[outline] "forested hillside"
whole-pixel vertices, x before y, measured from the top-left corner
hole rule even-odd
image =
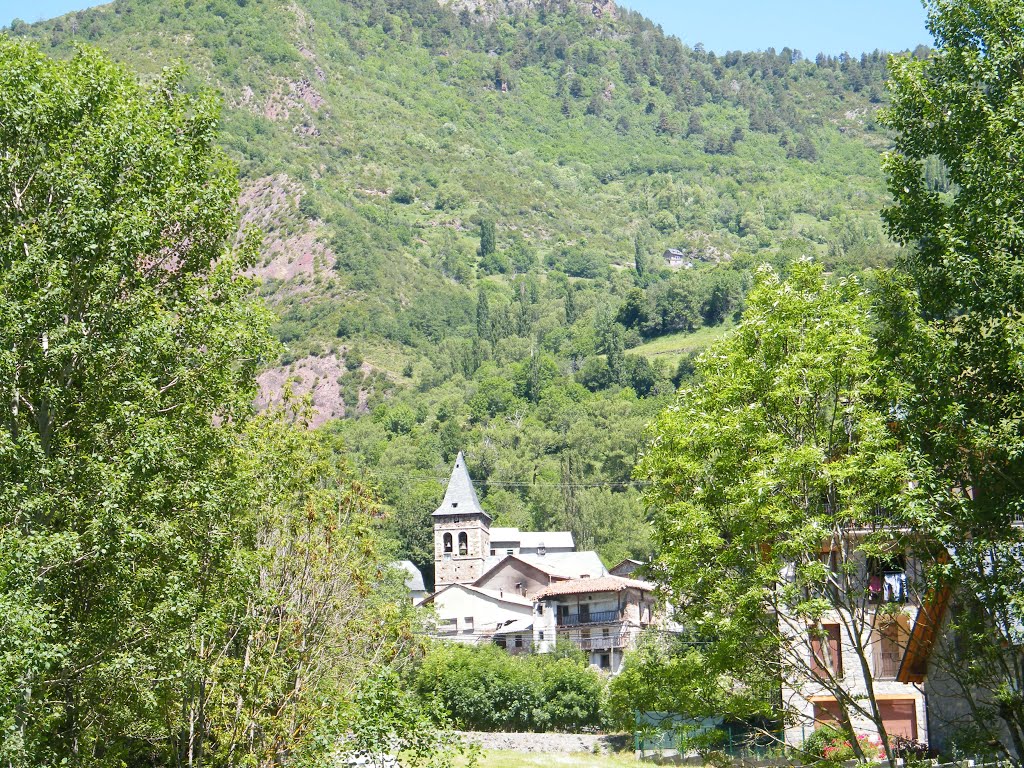
[[[226,147],[242,167],[244,222],[264,231],[263,257],[255,271],[274,310],[283,351],[263,375],[264,402],[278,398],[291,377],[298,392],[312,392],[320,428],[342,435],[357,461],[373,470],[394,513],[390,519],[402,554],[425,566],[430,560],[429,519],[456,451],[464,448],[484,503],[500,524],[574,530],[580,548],[596,547],[608,561],[646,554],[650,542],[631,474],[644,428],[691,370],[692,353],[725,332],[741,313],[753,266],[767,260],[779,267],[809,255],[841,274],[892,261],[896,249],[886,240],[878,213],[886,198],[879,153],[890,144],[873,117],[884,98],[885,55],[806,59],[795,51],[718,54],[685,47],[643,17],[608,2],[439,3],[429,0],[118,0],[110,5],[10,31],[38,39],[52,54],[69,54],[77,43],[95,44],[147,74],[184,59],[196,81],[209,82],[224,94]],[[671,267],[661,255],[669,247],[680,252]]]

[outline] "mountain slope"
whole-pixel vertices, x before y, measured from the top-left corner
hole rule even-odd
[[[454,450],[464,446],[489,508],[508,524],[569,527],[609,558],[643,553],[646,543],[635,490],[626,487],[645,423],[687,374],[686,343],[671,343],[676,355],[632,354],[628,349],[665,336],[694,333],[705,343],[739,314],[752,267],[811,255],[847,273],[893,258],[877,214],[885,195],[878,159],[888,140],[875,129],[873,114],[883,96],[884,56],[803,61],[791,51],[721,55],[685,48],[645,19],[610,2],[434,0],[119,0],[109,5],[17,30],[63,56],[82,40],[147,73],[184,58],[195,78],[225,94],[224,143],[241,164],[245,222],[264,230],[263,292],[280,316],[277,332],[288,348],[278,368],[265,374],[266,400],[275,398],[289,375],[315,396],[320,422],[345,433],[351,448],[377,470],[406,553],[419,562],[429,559],[423,526]],[[660,254],[678,248],[684,268],[670,269]]]

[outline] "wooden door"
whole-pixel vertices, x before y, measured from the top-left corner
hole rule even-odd
[[[915,740],[918,738],[916,704],[915,699],[905,700],[883,700],[878,702],[880,712],[884,726],[889,736],[900,736],[904,738]]]

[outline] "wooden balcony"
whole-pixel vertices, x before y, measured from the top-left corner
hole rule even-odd
[[[595,651],[617,649],[627,647],[629,636],[621,633],[613,633],[607,636],[596,636],[588,638],[578,637],[569,637],[570,641],[577,645],[581,650],[588,651]]]

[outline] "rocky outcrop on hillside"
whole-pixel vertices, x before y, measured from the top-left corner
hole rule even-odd
[[[299,208],[304,191],[300,184],[283,174],[256,179],[244,185],[239,203],[242,213],[241,232],[252,226],[263,234],[260,262],[251,270],[251,274],[262,279],[270,278],[290,282],[293,290],[297,288],[295,281],[303,278],[307,288],[313,275],[328,273],[335,263],[335,256],[324,243],[325,236],[322,222],[304,217]]]
[[[535,12],[542,9],[567,11],[573,8],[599,19],[617,19],[617,9],[614,0],[438,0],[439,4],[452,10],[457,13],[468,11],[471,19],[488,25],[501,15]]]
[[[256,379],[260,390],[254,405],[260,410],[281,404],[286,389],[290,391],[291,396],[300,399],[308,395],[312,409],[309,426],[315,428],[331,419],[344,418],[347,412],[365,409],[367,392],[359,390],[356,402],[346,402],[340,384],[341,377],[346,371],[344,359],[334,353],[318,357],[306,357],[288,366],[268,369]],[[373,371],[369,365],[363,364],[363,373]]]

